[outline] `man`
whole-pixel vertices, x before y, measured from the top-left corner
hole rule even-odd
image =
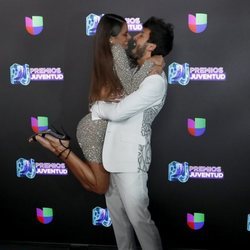
[[[148,209],[149,201],[147,186],[148,174],[147,175],[151,161],[151,124],[163,106],[165,100],[167,88],[167,82],[164,74],[160,75],[155,74],[145,78],[138,90],[126,97],[118,103],[108,103],[100,101],[93,105],[91,110],[93,119],[98,119],[100,118],[109,120],[108,126],[106,132],[103,150],[103,161],[104,167],[110,174],[110,184],[108,192],[105,195],[107,206],[110,212],[117,244],[119,250],[125,250],[136,249],[136,243],[134,237],[134,230],[143,250],[160,250],[162,247],[159,232],[151,218],[150,213]],[[154,55],[160,55],[165,56],[171,51],[173,42],[173,25],[164,23],[162,19],[152,17],[143,24],[143,31],[136,35],[134,38],[136,45],[132,52],[135,56],[139,65],[142,65],[144,61]]]

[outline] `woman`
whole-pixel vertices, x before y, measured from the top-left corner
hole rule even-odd
[[[124,49],[128,46],[128,42],[130,38],[126,21],[123,17],[113,14],[105,14],[101,19],[98,25],[95,37],[92,79],[90,93],[89,97],[90,105],[94,102],[99,100],[110,101],[116,101],[126,94],[130,94],[137,89],[142,81],[149,73],[155,63],[162,63],[157,60],[149,60],[135,73],[130,67],[129,62]],[[103,194],[107,191],[109,184],[109,174],[104,168],[102,164],[102,149],[107,125],[107,121],[103,120],[91,120],[91,112],[81,119],[78,125],[76,134],[78,142],[83,152],[86,161],[82,161],[79,157],[72,152],[69,147],[69,140],[65,135],[61,135],[51,130],[45,131],[38,134],[31,138],[30,141],[35,140],[54,153],[64,161],[85,189],[99,194]]]

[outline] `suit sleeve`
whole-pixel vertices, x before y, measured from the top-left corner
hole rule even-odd
[[[99,101],[95,103],[92,107],[91,111],[97,116],[102,119],[113,121],[121,121],[129,118],[135,115],[140,112],[144,111],[156,102],[161,100],[165,96],[166,90],[166,81],[159,75],[152,75],[145,78],[141,85],[139,89],[127,96],[118,103],[107,103],[103,101]]]

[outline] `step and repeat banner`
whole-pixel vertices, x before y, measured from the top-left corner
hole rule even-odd
[[[0,185],[1,241],[42,242],[73,244],[88,244],[115,245],[112,223],[105,202],[104,196],[91,193],[84,190],[65,164],[51,153],[35,143],[28,143],[28,137],[34,133],[54,126],[60,130],[62,126],[71,137],[71,146],[74,152],[83,158],[81,151],[76,140],[76,127],[81,118],[88,112],[88,103],[93,47],[93,37],[101,16],[106,13],[115,13],[125,17],[132,36],[142,29],[142,23],[152,16],[159,17],[174,24],[175,30],[174,48],[166,58],[165,71],[169,81],[166,103],[153,124],[152,143],[152,152],[153,156],[148,183],[152,216],[160,231],[165,248],[210,248],[225,249],[228,244],[239,246],[250,243],[250,168],[249,161],[250,139],[250,71],[248,67],[250,55],[250,41],[249,30],[250,2],[226,0],[215,1],[201,0],[132,1],[92,0],[0,0],[0,100],[1,124],[0,137],[1,180]]]

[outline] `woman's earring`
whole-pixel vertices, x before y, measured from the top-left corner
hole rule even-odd
[[[113,44],[113,42],[110,38],[110,44]]]

